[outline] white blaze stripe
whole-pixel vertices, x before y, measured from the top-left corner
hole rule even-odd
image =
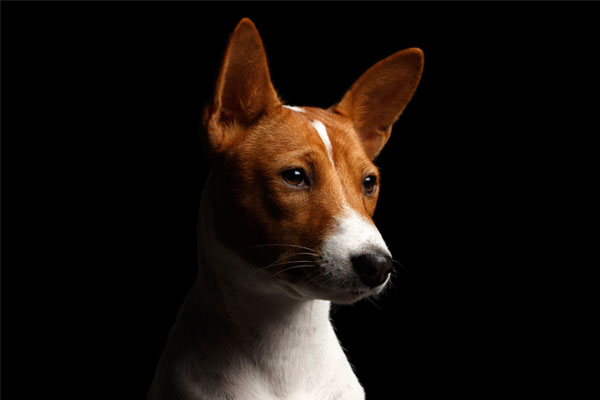
[[[317,131],[324,144],[328,154],[329,158],[333,164],[332,150],[332,146],[326,129],[324,125],[321,121],[317,120],[310,122],[313,126]]]
[[[283,107],[297,112],[304,113],[306,112],[303,108],[294,106],[283,105]]]

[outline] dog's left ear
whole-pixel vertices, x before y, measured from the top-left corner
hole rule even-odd
[[[331,109],[351,119],[356,130],[360,137],[367,156],[373,159],[378,155],[390,136],[392,127],[401,114],[412,97],[419,83],[423,69],[424,57],[422,51],[416,47],[398,52],[379,62],[366,71],[354,84],[339,103]]]

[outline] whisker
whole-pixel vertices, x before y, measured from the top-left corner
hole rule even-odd
[[[313,283],[325,286],[329,284],[330,282],[334,281],[335,277],[334,274],[326,273],[324,273],[319,276],[315,280],[310,282],[309,284]]]
[[[298,245],[288,244],[261,244],[263,245],[251,246],[250,248],[272,247],[280,246],[285,247],[292,247],[299,248],[311,251],[312,252],[315,254],[317,254],[317,253],[314,249],[307,247]]]
[[[312,268],[317,266],[313,264],[308,264],[310,265],[298,265],[286,268],[282,270],[272,274],[272,276],[276,276],[282,273],[284,273],[294,269],[303,268]]]
[[[296,283],[299,284],[303,284],[307,283],[307,285],[310,285],[306,282],[310,279],[315,279],[315,277],[307,276],[301,280]],[[323,272],[319,272],[317,275],[317,277],[321,275],[322,273]],[[320,267],[320,265],[316,266],[319,267]]]
[[[287,255],[283,257],[281,257],[276,261],[281,261],[286,259],[289,258],[297,256],[305,256],[303,255],[315,257],[320,257],[320,255],[316,253],[305,252],[301,252],[299,253],[298,253]]]
[[[377,308],[382,311],[384,310],[373,300],[369,297],[366,297],[367,300],[371,303]]]
[[[288,255],[279,258],[272,263],[268,265],[254,271],[249,275],[251,276],[262,271],[268,270],[268,269],[276,266],[294,263],[309,263],[307,262],[313,263],[316,261],[312,260],[294,260],[287,262],[279,262],[281,261],[296,256],[305,256],[320,257],[320,255],[306,252],[297,253]]]
[[[279,266],[283,265],[294,264],[299,264],[297,265],[304,264],[314,264],[314,261],[304,260],[297,260],[293,261],[290,261],[272,264],[267,267],[267,268]]]
[[[335,271],[327,270],[318,274],[307,282],[306,282],[307,286],[311,286],[314,283],[318,282],[318,279],[322,279],[328,277],[328,275],[333,275],[333,272]],[[308,278],[307,278],[301,283],[303,283],[308,280]],[[322,266],[326,265],[327,264],[323,264]]]
[[[400,267],[404,273],[408,274],[409,273],[408,269],[401,264],[401,263],[396,260],[392,259],[392,262]]]
[[[265,271],[273,267],[290,264],[305,263],[314,263],[313,261],[303,260],[295,260],[297,261],[293,261],[278,263],[276,262],[268,265],[264,267],[257,269],[250,273],[250,277],[257,273]]]

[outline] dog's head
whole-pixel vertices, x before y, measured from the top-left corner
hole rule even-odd
[[[218,77],[214,96],[204,113],[204,145],[217,183],[214,216],[218,239],[254,267],[298,296],[325,299],[343,303],[352,302],[382,289],[388,281],[392,266],[391,255],[372,219],[380,189],[379,174],[373,162],[389,138],[393,126],[416,90],[423,69],[423,55],[420,49],[409,49],[398,52],[374,65],[358,79],[338,104],[328,109],[284,106],[272,85],[262,42],[256,27],[250,20],[244,19],[238,25],[230,38]]]

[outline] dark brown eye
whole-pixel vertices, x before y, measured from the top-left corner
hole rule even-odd
[[[363,182],[363,187],[364,191],[367,195],[371,195],[375,193],[377,184],[377,177],[373,175],[370,175],[365,178]]]
[[[306,175],[305,171],[301,168],[295,168],[293,169],[286,170],[282,172],[282,177],[284,181],[288,184],[292,186],[301,187],[305,187],[309,185]]]

